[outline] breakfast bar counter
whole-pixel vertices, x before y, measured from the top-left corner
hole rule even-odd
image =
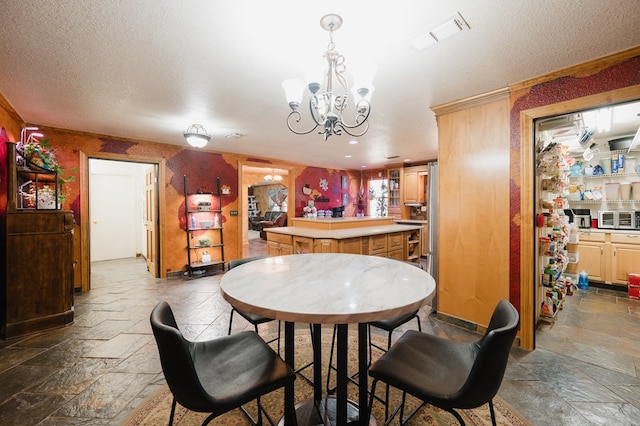
[[[273,255],[282,255],[300,253],[346,253],[383,256],[401,260],[420,262],[420,250],[421,226],[395,224],[391,218],[366,218],[325,218],[321,219],[305,218],[295,218],[292,222],[294,226],[267,229],[268,254]]]

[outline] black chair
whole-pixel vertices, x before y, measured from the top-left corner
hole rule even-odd
[[[421,327],[420,319],[418,315],[418,309],[410,313],[382,320],[370,322],[368,326],[369,354],[369,366],[371,362],[374,347],[384,352],[388,351],[391,346],[393,332],[399,327],[415,318],[417,322],[418,330],[422,332]],[[333,358],[337,328],[334,326],[327,378],[327,383],[326,388],[328,393],[332,393],[335,389],[330,387],[331,370],[337,370],[333,364]],[[388,335],[386,349],[373,342],[371,330],[372,326],[386,331]],[[406,261],[405,262],[421,269],[424,269],[421,263]],[[355,380],[358,374],[357,372],[347,378],[353,383],[357,384]],[[389,413],[386,410],[385,416]]]
[[[493,425],[497,425],[492,400],[501,385],[511,348],[516,335],[519,323],[519,313],[507,300],[501,300],[495,309],[486,332],[482,338],[470,343],[458,342],[415,331],[407,331],[390,349],[370,366],[369,375],[373,378],[370,401],[370,409],[372,408],[377,382],[381,381],[402,391],[402,401],[391,416],[386,420],[391,421],[399,411],[400,424],[404,424],[426,403],[439,407],[453,414],[461,425],[465,425],[463,419],[454,409],[472,409],[488,403]],[[422,404],[409,414],[407,419],[403,420],[405,402],[407,393],[421,400]]]
[[[240,310],[233,307],[232,308],[230,315],[228,334],[231,335],[233,316],[235,311],[236,312],[254,326],[255,332],[258,333],[258,325],[273,321],[274,319],[265,317]],[[228,264],[228,271],[240,265],[253,261],[269,257],[269,255],[261,255],[245,258],[232,260]],[[277,342],[277,353],[280,354],[281,322],[282,321],[278,321],[278,326],[277,337],[266,341],[267,344]],[[296,369],[295,372],[299,374],[307,381],[312,384],[314,383],[308,376],[302,373],[306,369],[312,366],[312,361]],[[312,325],[309,325],[311,332],[312,343],[313,341],[313,334]]]
[[[234,312],[236,312],[254,326],[255,332],[258,333],[258,325],[274,321],[274,319],[265,317],[240,310],[232,307],[229,322],[228,334],[231,335]],[[268,255],[263,255],[257,256],[233,260],[228,263],[228,271],[240,265],[253,261],[269,257]],[[277,342],[277,351],[279,355],[280,352],[281,322],[278,320],[278,326],[277,337],[265,342],[268,344]]]
[[[173,399],[169,422],[172,425],[177,403],[192,411],[212,413],[202,422],[205,426],[216,417],[239,407],[254,425],[261,425],[263,412],[271,424],[275,424],[260,403],[260,397],[293,382],[296,376],[292,369],[254,332],[247,331],[207,341],[193,342],[186,340],[178,328],[172,311],[167,302],[160,302],[154,308],[150,317],[151,325],[158,347],[162,368],[167,384],[173,395]],[[242,405],[256,399],[258,407],[258,419],[254,420]]]
[[[369,363],[372,359],[372,348],[374,347],[384,352],[388,351],[391,346],[392,340],[392,335],[395,330],[415,318],[417,322],[418,330],[422,332],[421,327],[420,319],[418,315],[418,310],[411,312],[411,313],[377,321],[370,322],[368,325],[369,341]],[[387,345],[386,349],[374,343],[371,338],[371,327],[375,327],[383,330],[388,333]],[[411,262],[405,262],[422,269],[424,269],[421,263]]]

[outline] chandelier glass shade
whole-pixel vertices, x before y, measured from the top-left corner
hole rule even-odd
[[[185,138],[190,145],[194,147],[201,148],[207,145],[210,138],[206,130],[202,125],[198,124],[191,124],[183,134]]]
[[[307,134],[319,128],[318,134],[323,134],[325,142],[331,135],[341,135],[343,131],[350,136],[356,137],[364,135],[367,131],[369,126],[368,119],[371,110],[369,100],[373,88],[370,84],[353,88],[354,101],[351,101],[347,86],[345,58],[335,50],[335,45],[333,41],[333,32],[341,27],[343,18],[334,14],[324,15],[320,21],[321,27],[329,32],[329,43],[325,52],[326,68],[322,84],[314,81],[307,83],[297,79],[286,80],[282,83],[291,111],[287,118],[287,126],[293,133],[301,135]],[[311,128],[299,129],[299,125],[302,119],[299,109],[306,86],[310,94],[309,103],[309,110],[312,121]],[[349,123],[345,121],[344,115],[351,103],[353,102],[353,121]]]
[[[274,175],[270,174],[266,174],[263,179],[266,181],[276,181],[274,182],[282,181],[283,177],[281,175],[277,174]]]

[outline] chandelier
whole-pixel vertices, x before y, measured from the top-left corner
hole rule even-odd
[[[282,83],[291,111],[287,118],[287,126],[294,134],[303,135],[309,133],[320,127],[318,134],[323,134],[325,142],[331,135],[341,135],[343,131],[349,135],[355,137],[362,136],[367,132],[369,125],[367,120],[370,113],[370,105],[368,97],[373,88],[363,85],[353,90],[356,100],[354,121],[350,124],[343,119],[343,115],[349,104],[349,96],[345,73],[346,69],[345,58],[335,50],[335,45],[333,39],[333,32],[341,27],[343,20],[338,14],[328,14],[321,18],[320,24],[323,29],[329,32],[329,43],[323,56],[327,62],[323,84],[313,81],[308,83],[307,87],[310,93],[309,108],[313,127],[307,130],[297,130],[294,126],[301,121],[302,116],[298,109],[301,103],[305,85],[303,81],[296,79],[289,79]]]
[[[193,124],[187,128],[183,135],[189,144],[194,147],[201,148],[207,145],[207,144],[210,139],[210,137],[206,130],[202,125],[198,124]]]
[[[283,178],[281,175],[277,174],[266,174],[263,179],[266,181],[271,181],[278,182],[283,180]]]

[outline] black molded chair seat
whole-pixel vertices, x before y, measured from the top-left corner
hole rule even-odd
[[[266,413],[260,403],[260,397],[293,382],[296,373],[255,333],[248,331],[207,341],[191,342],[184,338],[177,325],[172,310],[166,302],[160,302],[153,310],[150,317],[151,325],[158,347],[162,368],[167,384],[173,395],[173,400],[169,423],[172,424],[177,403],[192,411],[211,413],[202,424],[206,425],[217,416],[240,407],[253,424],[262,424],[262,414]],[[257,422],[241,406],[255,399],[259,407]],[[267,414],[269,421],[274,423]]]
[[[406,392],[426,403],[442,408],[452,413],[461,424],[465,423],[455,409],[466,409],[475,408],[488,403],[490,410],[493,424],[496,425],[492,399],[497,393],[503,378],[509,354],[518,329],[519,315],[516,309],[506,300],[501,300],[495,309],[485,335],[476,342],[467,343],[454,341],[415,331],[407,331],[390,349],[371,365],[369,373],[373,380],[369,405],[373,405],[376,383],[381,381],[404,392],[402,402],[390,417],[393,418],[400,409],[400,423],[403,424],[403,412]]]
[[[372,360],[372,346],[386,352],[390,348],[392,340],[392,334],[396,329],[415,318],[417,322],[418,330],[422,332],[421,327],[420,319],[418,315],[418,309],[410,313],[382,320],[370,322],[369,324],[369,359]],[[385,348],[381,347],[373,342],[371,338],[371,328],[372,326],[388,332],[387,347]]]

